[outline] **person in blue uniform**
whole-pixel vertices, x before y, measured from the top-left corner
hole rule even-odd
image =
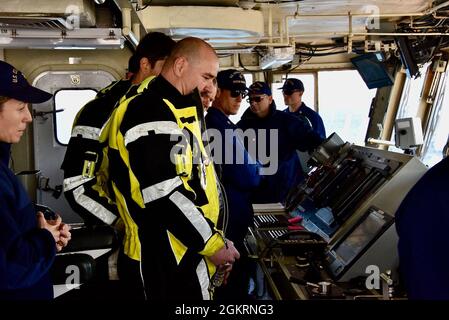
[[[398,249],[399,256],[400,274],[410,299],[431,300],[449,300],[449,257],[447,253],[449,242],[447,234],[449,226],[449,190],[448,186],[449,176],[449,157],[447,157],[426,172],[405,197],[396,214],[396,227],[399,238]]]
[[[29,109],[28,103],[39,103],[49,100],[53,95],[29,85],[22,73],[6,62],[0,60],[0,300],[40,300],[53,299],[53,288],[49,272],[56,253],[66,246],[70,238],[69,226],[62,223],[60,216],[55,220],[47,221],[41,212],[36,212],[24,188],[9,167],[10,147],[11,143],[18,143],[32,119]]]
[[[239,71],[232,69],[219,71],[217,78],[218,90],[212,105],[209,109],[205,118],[210,140],[219,134],[221,143],[213,153],[214,163],[221,168],[221,180],[225,190],[229,212],[228,224],[225,230],[225,237],[233,241],[241,256],[240,260],[235,262],[232,271],[226,284],[216,290],[216,300],[228,300],[232,299],[241,301],[248,298],[248,289],[251,265],[245,255],[244,239],[253,220],[254,213],[250,199],[251,192],[259,185],[261,179],[259,173],[260,166],[247,152],[237,132],[238,127],[230,120],[228,116],[237,114],[242,100],[247,93],[247,89],[245,79]]]
[[[322,119],[318,113],[309,107],[302,101],[302,97],[304,92],[304,86],[301,80],[293,78],[288,78],[285,82],[281,89],[283,93],[284,98],[284,102],[288,107],[283,111],[292,114],[308,122],[312,128],[322,139],[326,139],[326,134],[324,124]]]
[[[289,190],[300,182],[303,177],[301,166],[296,151],[311,151],[319,145],[323,139],[311,129],[308,123],[301,119],[287,113],[277,110],[275,103],[272,97],[272,93],[267,83],[258,81],[252,84],[249,88],[249,98],[250,106],[245,112],[237,125],[244,130],[251,129],[255,129],[255,142],[252,149],[257,150],[255,157],[262,165],[266,167],[265,174],[273,170],[272,174],[266,176],[253,198],[253,203],[274,203],[279,202],[284,203]],[[267,153],[269,161],[261,159]],[[268,170],[266,166],[270,166],[273,168]],[[273,136],[273,133],[277,133],[277,135]],[[247,144],[247,148],[251,149]]]

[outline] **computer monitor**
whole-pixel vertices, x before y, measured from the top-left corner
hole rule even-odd
[[[387,214],[381,210],[373,206],[366,211],[358,221],[328,252],[328,261],[330,265],[331,272],[335,278],[339,278],[341,274],[348,270],[354,263],[370,250],[370,248],[377,239],[392,225],[394,221],[393,217]]]
[[[411,44],[407,37],[403,36],[401,37],[397,37],[395,40],[399,48],[400,56],[401,61],[405,69],[408,76],[416,78],[420,75],[419,68],[417,64],[416,58],[412,50]]]
[[[371,53],[365,54],[352,58],[351,61],[356,68],[369,89],[384,87],[393,85],[393,79],[386,68],[385,64],[383,62],[384,58],[382,53],[377,52],[375,53]]]
[[[375,208],[370,208],[369,212],[349,234],[345,238],[335,249],[335,252],[348,264],[368,246],[371,241],[376,237],[385,225],[391,220],[389,216],[379,213]]]

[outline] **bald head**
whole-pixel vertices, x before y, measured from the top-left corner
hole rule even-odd
[[[169,57],[167,63],[174,63],[178,57],[185,57],[189,62],[193,63],[197,63],[201,60],[202,56],[212,56],[217,57],[214,50],[208,43],[201,39],[193,37],[188,37],[179,41],[175,46]]]
[[[216,77],[218,70],[218,58],[213,48],[206,42],[201,39],[192,37],[188,37],[178,42],[173,49],[164,66],[162,72],[162,76],[174,86],[184,95],[189,94],[197,87],[201,93],[207,86],[213,86],[213,81]]]

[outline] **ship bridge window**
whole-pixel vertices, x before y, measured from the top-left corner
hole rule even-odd
[[[421,67],[419,71],[421,75],[420,77],[416,78],[407,77],[402,94],[401,101],[397,114],[397,119],[400,119],[410,117],[416,117],[421,99],[424,82],[425,77],[427,68],[429,67],[430,63],[428,63]]]
[[[344,70],[342,71],[322,71],[318,72],[318,89],[319,112],[323,120],[326,130],[327,135],[336,132],[343,140],[360,145],[365,145],[365,137],[369,121],[369,112],[371,103],[376,93],[376,89],[368,89],[365,83],[356,70]]]
[[[401,100],[396,117],[396,119],[400,119],[412,117],[416,117],[420,103],[421,98],[423,89],[426,72],[431,63],[427,63],[421,67],[419,71],[422,76],[415,78],[407,77],[402,93]],[[402,153],[405,151],[394,146],[389,146],[388,149],[390,151]],[[393,129],[391,139],[394,140],[395,134],[394,126]]]
[[[443,85],[439,89],[432,112],[430,116],[427,132],[424,139],[424,145],[422,151],[422,160],[427,166],[431,167],[443,159],[443,150],[448,140],[449,132],[449,128],[446,123],[449,123],[449,95],[446,93],[449,92],[449,81],[447,81],[447,71],[442,80]]]
[[[446,93],[449,89],[449,82],[447,82],[447,71],[442,80],[438,89],[433,108],[430,118],[421,153],[421,159],[427,166],[431,167],[443,159],[443,150],[448,140],[449,133],[449,129],[446,124],[449,122],[449,98]],[[425,77],[428,68],[431,67],[431,63],[426,63],[420,69],[421,77],[415,79],[408,77],[405,84],[401,99],[401,103],[397,114],[396,119],[411,117],[416,117],[418,112],[419,106],[422,99],[422,93],[424,85]],[[390,145],[389,151],[393,151],[403,153],[403,150]],[[391,137],[395,136],[394,129]]]
[[[97,92],[92,89],[63,89],[56,92],[54,98],[55,102],[54,106],[56,110],[64,110],[55,114],[55,137],[57,142],[63,145],[67,145],[70,139],[73,122],[78,112],[85,104],[96,96]]]

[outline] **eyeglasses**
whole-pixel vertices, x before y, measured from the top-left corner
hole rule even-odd
[[[300,90],[287,90],[289,89],[285,90],[282,91],[284,95],[291,95],[296,92],[300,92]]]
[[[246,91],[238,90],[232,90],[231,89],[230,94],[232,98],[236,98],[240,96],[243,98],[245,98],[247,96],[247,92]]]
[[[265,95],[260,95],[262,96],[258,96],[248,97],[247,101],[250,103],[253,101],[257,103],[261,102],[265,97]]]

